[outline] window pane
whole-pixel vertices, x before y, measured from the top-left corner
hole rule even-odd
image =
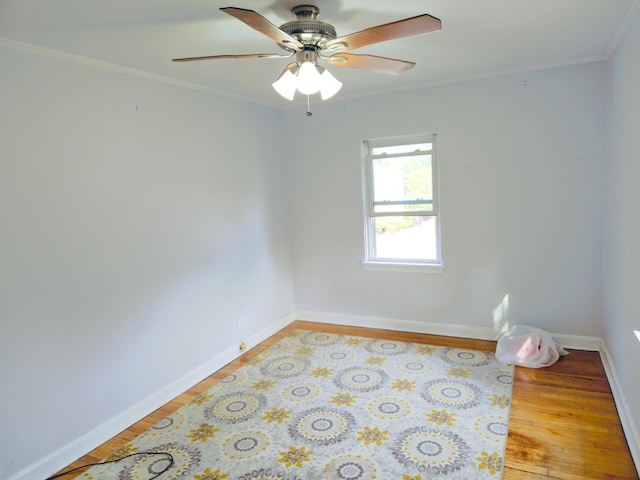
[[[374,213],[389,212],[422,211],[429,212],[433,210],[432,165],[432,154],[403,157],[376,159],[372,160],[373,188]]]
[[[431,216],[387,216],[373,218],[375,229],[375,254],[377,259],[385,259],[435,261],[438,259],[437,250],[436,218]]]

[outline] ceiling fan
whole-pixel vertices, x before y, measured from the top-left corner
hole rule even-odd
[[[339,37],[331,24],[317,20],[319,9],[313,5],[300,5],[292,8],[291,12],[296,19],[277,27],[264,17],[253,10],[231,7],[225,7],[220,9],[275,41],[285,53],[272,53],[204,56],[172,59],[176,62],[183,62],[222,59],[287,58],[296,55],[296,61],[287,65],[272,86],[284,97],[292,101],[296,90],[308,95],[320,92],[322,99],[331,98],[343,85],[323,67],[318,65],[318,58],[326,60],[329,65],[369,70],[396,75],[413,68],[414,62],[366,54],[355,54],[346,52],[380,42],[427,33],[441,29],[441,21],[430,15],[424,14],[377,26]]]

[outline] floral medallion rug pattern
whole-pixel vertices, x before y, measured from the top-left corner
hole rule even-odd
[[[158,479],[203,480],[249,480],[378,479],[422,480],[431,479],[462,480],[501,479],[514,372],[513,366],[499,364],[491,353],[478,351],[302,330],[295,331],[113,454],[111,460],[138,452],[170,453],[175,463]],[[169,464],[168,456],[139,454],[112,464],[93,467],[77,478],[91,479],[146,480],[163,471]]]

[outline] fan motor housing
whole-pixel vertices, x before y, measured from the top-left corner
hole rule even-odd
[[[279,28],[305,45],[317,49],[321,49],[327,41],[337,38],[336,32],[334,27],[328,23],[316,20],[317,16],[319,12],[318,8],[312,5],[301,5],[296,7],[292,8],[291,12],[296,18],[296,20],[283,24]]]

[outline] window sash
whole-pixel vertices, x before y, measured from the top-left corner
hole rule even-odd
[[[392,216],[438,216],[437,191],[437,162],[435,138],[435,134],[398,139],[385,139],[363,142],[365,162],[367,193],[367,213],[369,217]],[[431,199],[418,198],[407,200],[375,200],[374,161],[379,159],[410,158],[420,156],[431,156]],[[416,210],[394,209],[381,211],[375,207],[384,206],[409,206],[414,205]],[[372,152],[388,146],[392,150],[397,149],[398,153],[385,153],[373,154]],[[405,146],[424,145],[426,148],[407,151],[401,149]],[[420,208],[425,205],[430,205],[429,209]]]

